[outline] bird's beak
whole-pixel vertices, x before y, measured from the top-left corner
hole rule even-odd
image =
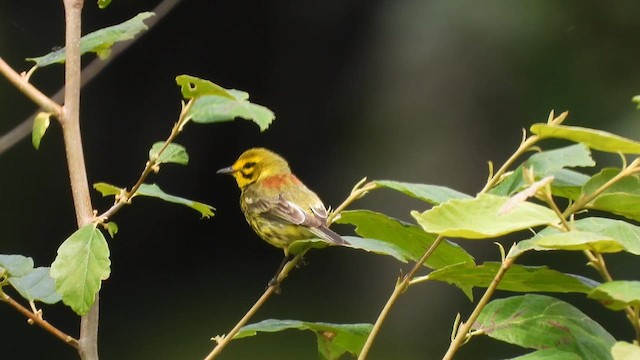
[[[227,167],[220,169],[216,171],[216,174],[232,174],[237,171],[231,166]]]

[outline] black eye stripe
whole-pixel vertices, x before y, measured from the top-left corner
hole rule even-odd
[[[243,165],[243,169],[249,169],[255,166],[257,164],[254,162],[248,162]]]

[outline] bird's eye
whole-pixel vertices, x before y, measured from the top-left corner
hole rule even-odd
[[[252,168],[257,164],[254,162],[248,162],[243,165],[243,169],[248,169]]]

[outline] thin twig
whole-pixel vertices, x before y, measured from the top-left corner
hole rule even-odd
[[[509,268],[510,268],[518,256],[507,257],[503,262],[491,283],[476,306],[466,322],[459,328],[455,337],[443,358],[443,360],[451,360],[456,352],[465,341],[471,329],[481,312],[488,303],[497,287]]]
[[[439,235],[425,253],[415,264],[409,273],[405,276],[401,282],[397,283],[391,295],[379,315],[358,357],[358,360],[365,360],[375,340],[375,339],[381,328],[383,323],[387,317],[390,310],[401,294],[407,290],[411,281],[417,272],[434,252],[440,243],[444,240],[444,236]]]
[[[109,57],[105,59],[96,58],[89,64],[83,68],[81,75],[81,87],[83,87],[91,81],[120,55],[133,44],[145,35],[177,5],[182,1],[180,0],[164,0],[152,10],[156,15],[144,21],[149,29],[131,40],[115,44],[111,49]],[[41,111],[37,110],[18,125],[7,133],[0,137],[0,155],[7,150],[30,134],[35,116]],[[64,86],[51,97],[54,103],[59,103],[63,100],[64,92]]]
[[[5,302],[30,320],[30,323],[33,323],[39,326],[73,348],[78,349],[78,340],[67,334],[63,332],[45,320],[40,316],[30,311],[12,298],[8,295],[2,291],[0,291],[0,300]]]
[[[211,360],[218,356],[222,351],[231,341],[238,332],[251,318],[277,289],[277,285],[273,286],[269,286],[262,295],[256,302],[229,332],[219,339],[216,346],[205,358],[205,360]],[[303,257],[306,252],[306,250],[297,255],[285,265],[278,275],[277,278],[276,284],[280,284],[287,277],[289,273],[298,263]]]
[[[53,100],[42,93],[26,79],[14,70],[0,57],[0,73],[4,75],[8,80],[35,103],[47,112],[52,113],[57,119],[61,115],[62,109],[60,105]]]

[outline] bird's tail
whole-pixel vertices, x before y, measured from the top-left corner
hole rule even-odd
[[[338,234],[324,225],[321,226],[310,228],[311,232],[315,235],[322,239],[334,244],[339,245],[350,245],[350,243],[345,240]]]

